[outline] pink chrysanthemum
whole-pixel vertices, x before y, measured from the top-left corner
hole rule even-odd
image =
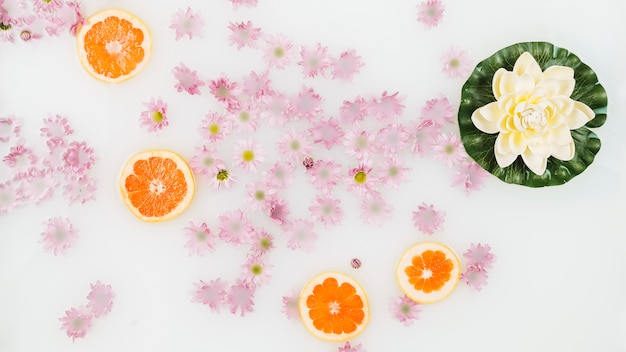
[[[164,103],[160,97],[156,100],[152,96],[149,101],[143,104],[148,109],[143,111],[142,111],[139,118],[140,126],[146,129],[150,132],[156,132],[166,127],[169,123],[167,117],[167,103]]]
[[[15,209],[23,204],[24,198],[20,191],[19,187],[15,185],[10,181],[5,181],[4,183],[0,183],[0,214],[5,214]]]
[[[196,70],[191,70],[185,65],[181,62],[179,66],[175,67],[172,72],[177,82],[175,86],[178,92],[185,91],[191,95],[200,95],[199,87],[203,86],[206,84],[199,79]]]
[[[13,43],[15,35],[14,34],[18,29],[16,25],[16,21],[10,17],[7,13],[3,13],[3,11],[0,11],[0,42],[9,43]]]
[[[95,162],[94,152],[93,148],[89,147],[86,142],[79,142],[73,141],[68,145],[66,150],[62,157],[64,162],[63,165],[63,169],[68,173],[83,176],[91,169]]]
[[[411,144],[411,152],[421,157],[425,156],[426,152],[432,145],[439,131],[431,120],[424,120],[418,123],[413,122],[407,129],[409,136],[409,140]]]
[[[55,14],[58,10],[62,8],[62,2],[58,0],[32,0],[34,10],[36,14],[45,18],[49,18]]]
[[[442,55],[440,59],[443,65],[442,71],[445,73],[448,78],[467,78],[471,70],[471,61],[466,51],[462,50],[452,47]]]
[[[463,185],[466,195],[473,191],[479,190],[483,187],[484,179],[490,174],[483,169],[480,165],[472,161],[464,160],[456,169],[452,177],[452,181],[451,186]]]
[[[192,39],[195,34],[198,37],[202,37],[202,29],[204,22],[200,11],[192,12],[191,8],[187,7],[186,11],[179,9],[172,17],[169,28],[174,29],[175,31],[175,40],[179,40],[185,35],[187,35],[189,39]]]
[[[48,251],[52,251],[54,255],[63,254],[69,248],[73,246],[78,236],[78,231],[72,224],[68,218],[56,217],[48,220],[44,223],[45,227],[44,231],[41,234],[41,243],[43,243],[44,250]]]
[[[93,316],[82,306],[78,308],[72,308],[69,310],[65,311],[65,315],[58,320],[62,322],[61,329],[65,331],[68,337],[71,337],[73,342],[78,338],[84,338],[86,334],[92,326],[92,322]]]
[[[492,268],[493,263],[496,259],[495,255],[491,251],[491,247],[487,244],[483,245],[479,243],[477,245],[472,243],[470,247],[463,255],[467,260],[467,266],[476,266],[485,269]]]
[[[246,185],[246,189],[248,202],[247,202],[251,210],[267,210],[268,206],[268,200],[276,194],[276,189],[270,183],[266,182],[256,182]]]
[[[228,285],[219,278],[215,280],[212,280],[207,283],[202,280],[194,284],[195,288],[191,302],[207,305],[210,307],[212,312],[219,313],[220,309],[220,305],[225,304],[227,294],[226,287]]]
[[[377,193],[376,188],[376,184],[378,180],[376,179],[371,167],[368,163],[362,163],[356,168],[349,169],[348,174],[346,180],[348,191],[354,192],[361,196],[365,196],[372,195]]]
[[[313,119],[323,112],[321,105],[323,100],[317,92],[316,94],[315,89],[303,86],[297,96],[293,98],[288,107],[290,113],[292,113],[296,118],[300,119],[305,118],[310,121],[313,121]]]
[[[324,76],[331,63],[327,53],[328,47],[322,47],[320,43],[318,43],[314,46],[310,47],[301,47],[301,60],[297,64],[303,67],[303,73],[305,77],[315,77],[319,75]]]
[[[232,121],[238,132],[255,132],[258,126],[258,114],[259,116],[257,105],[254,100],[250,100],[243,103],[239,103],[235,105],[232,105],[227,116]]]
[[[67,182],[63,188],[63,195],[68,201],[70,206],[77,202],[84,204],[91,200],[95,200],[95,192],[97,188],[96,180],[89,176],[85,175],[83,176],[66,178]]]
[[[370,114],[370,105],[363,97],[357,96],[354,101],[344,101],[340,108],[340,114],[341,122],[345,125],[352,125],[356,123],[364,120],[366,116]]]
[[[404,166],[403,160],[392,156],[384,159],[380,165],[378,169],[378,178],[381,184],[390,186],[396,189],[403,183],[407,182],[410,169]]]
[[[380,98],[375,98],[371,101],[370,106],[370,113],[374,115],[378,120],[384,120],[390,118],[397,117],[401,116],[403,112],[405,107],[402,103],[405,97],[398,96],[399,92],[389,95],[387,91],[384,91]]]
[[[342,168],[340,164],[330,161],[318,160],[311,169],[306,172],[310,174],[310,179],[312,184],[320,191],[325,194],[330,194],[333,188],[338,182],[340,178]]]
[[[23,198],[32,201],[36,204],[39,204],[43,201],[52,198],[53,189],[58,186],[58,182],[54,177],[51,169],[42,169],[32,167],[20,178],[22,181],[19,186],[18,193],[22,195]]]
[[[221,162],[216,156],[216,149],[212,146],[203,145],[196,148],[196,153],[192,157],[189,164],[195,175],[198,175],[206,177],[210,175],[217,162]]]
[[[270,87],[271,80],[269,78],[269,71],[266,71],[261,74],[257,74],[255,71],[251,71],[249,74],[242,79],[242,93],[255,100],[256,101],[263,96],[270,94],[273,94],[272,90]]]
[[[346,155],[355,157],[359,161],[364,161],[370,159],[379,153],[379,150],[376,141],[376,134],[358,127],[354,127],[346,132],[344,133],[343,144],[346,148]]]
[[[234,148],[232,156],[233,158],[233,165],[244,168],[248,172],[255,172],[259,166],[265,159],[265,154],[261,145],[253,140],[238,140]]]
[[[261,28],[254,28],[251,21],[247,21],[247,23],[242,22],[238,23],[230,23],[228,27],[232,32],[229,37],[230,41],[230,45],[237,46],[238,51],[244,47],[258,48],[256,43],[261,33]]]
[[[324,117],[317,120],[312,123],[312,128],[308,129],[311,135],[314,143],[322,143],[327,149],[331,149],[334,145],[338,145],[344,136],[345,135],[338,122],[336,118],[330,117]]]
[[[356,55],[355,50],[347,50],[349,51],[342,52],[339,57],[332,59],[331,63],[332,69],[331,75],[333,79],[338,79],[346,81],[352,81],[354,75],[359,73],[361,67],[364,65],[361,61],[361,57]]]
[[[283,126],[290,120],[289,101],[284,94],[280,93],[272,92],[273,93],[262,96],[259,101],[260,119],[267,122],[270,127],[279,126]]]
[[[361,203],[361,219],[366,223],[376,225],[380,227],[386,221],[390,218],[393,208],[389,203],[385,201],[385,200],[380,193],[372,193],[363,197]]]
[[[238,279],[234,285],[232,285],[226,296],[225,301],[226,304],[229,305],[231,313],[235,315],[238,310],[240,310],[240,315],[243,316],[248,312],[254,312],[254,288],[247,283],[239,279]]]
[[[300,316],[298,303],[299,299],[299,292],[295,292],[288,296],[282,296],[282,301],[281,312],[290,320],[294,320],[299,319]]]
[[[401,296],[396,298],[392,298],[390,304],[390,308],[391,312],[395,318],[406,326],[410,325],[417,319],[419,319],[420,305],[407,297],[405,294]]]
[[[234,11],[235,9],[236,11],[239,7],[244,6],[249,8],[257,6],[258,0],[228,0],[232,3]]]
[[[264,256],[256,255],[248,255],[246,262],[242,266],[242,278],[245,283],[249,286],[254,289],[269,281],[271,277],[271,269],[273,266],[267,263]]]
[[[294,55],[293,46],[290,40],[280,34],[279,35],[271,36],[265,40],[266,42],[265,53],[264,57],[270,68],[273,67],[281,70],[287,67],[292,62]]]
[[[222,115],[216,112],[210,111],[212,112],[207,113],[201,123],[199,130],[203,139],[210,142],[215,143],[223,139],[231,133],[232,129],[232,123],[228,120]]]
[[[183,248],[188,248],[190,256],[194,255],[203,256],[204,254],[213,252],[215,247],[214,236],[205,222],[190,220],[189,225],[183,229],[183,234],[187,240]]]
[[[292,162],[278,161],[263,174],[264,178],[272,188],[279,189],[284,189],[293,183],[293,174],[295,170],[295,166]]]
[[[25,172],[32,167],[37,163],[38,159],[37,155],[29,148],[20,143],[15,146],[11,147],[8,154],[3,157],[2,161],[11,169],[12,173],[17,174]]]
[[[389,124],[379,130],[376,136],[376,141],[378,145],[378,149],[382,150],[384,154],[393,156],[407,147],[409,142],[409,134],[405,126],[399,123],[392,123],[394,124]]]
[[[251,237],[251,247],[249,253],[254,256],[260,256],[264,255],[270,251],[275,248],[274,240],[274,236],[270,234],[264,229],[255,229]]]
[[[239,209],[227,212],[226,212],[219,216],[219,238],[229,243],[237,245],[245,243],[249,243],[253,231],[253,227],[250,224],[247,217],[243,211]]]
[[[349,341],[346,341],[344,345],[338,347],[338,352],[368,352],[364,349],[363,348],[361,343],[357,344],[359,345],[352,346]]]
[[[455,112],[454,113],[453,107],[448,98],[442,96],[442,97],[431,99],[427,101],[421,110],[421,120],[423,121],[427,120],[432,121],[435,127],[439,128],[446,125],[454,122],[453,120]]]
[[[279,139],[277,143],[278,149],[283,158],[299,163],[306,157],[310,156],[311,150],[311,143],[305,131],[297,131],[292,127],[288,132],[284,133]]]
[[[42,136],[51,139],[61,138],[62,139],[73,134],[75,132],[70,125],[68,119],[63,117],[59,115],[55,115],[54,117],[50,116],[43,119],[43,126],[40,130]]]
[[[415,226],[422,232],[431,235],[436,231],[442,231],[442,226],[445,221],[445,217],[446,213],[443,211],[436,210],[432,204],[428,205],[426,203],[422,203],[422,204],[418,206],[418,210],[413,212],[413,221]]]
[[[63,164],[64,166],[63,155],[67,149],[67,144],[65,140],[61,138],[52,138],[45,141],[48,148],[48,152],[43,158],[42,162],[45,167],[55,172],[58,171],[63,171]]]
[[[211,183],[215,189],[219,189],[223,188],[226,189],[230,189],[236,181],[234,176],[231,171],[227,169],[221,160],[218,163],[217,159],[215,165],[212,169],[208,175],[211,179]]]
[[[209,83],[209,89],[211,93],[218,101],[222,103],[227,110],[232,110],[238,107],[239,105],[238,95],[241,94],[241,89],[237,82],[233,82],[227,77],[222,73],[217,80],[211,80]]]
[[[318,236],[317,232],[315,232],[313,222],[302,219],[297,219],[290,224],[285,231],[285,235],[288,239],[287,246],[293,250],[300,248],[301,249],[307,252],[311,251]]]
[[[308,208],[311,214],[313,220],[322,222],[326,228],[339,225],[342,223],[343,217],[343,211],[340,205],[341,201],[326,195],[327,196],[317,196],[314,200],[312,205]]]
[[[469,286],[473,288],[478,291],[479,291],[487,284],[488,276],[486,269],[480,266],[476,265],[467,265],[465,271],[461,275],[460,280],[464,282]]]
[[[418,12],[417,21],[424,24],[425,28],[429,29],[437,26],[442,18],[445,8],[445,7],[440,0],[427,0],[418,5]]]
[[[288,226],[290,222],[288,218],[290,211],[287,203],[284,198],[274,196],[269,199],[267,203],[268,207],[268,215],[270,219],[279,225],[284,226],[282,227]]]
[[[15,118],[15,116],[11,115],[5,118],[0,118],[0,142],[4,143],[8,142],[14,138],[16,139],[20,136],[21,128],[21,122]]]
[[[450,167],[457,165],[466,160],[467,156],[459,136],[452,133],[442,133],[435,138],[433,142],[432,149],[434,153],[434,158],[442,161],[445,166]]]
[[[90,309],[94,317],[97,318],[107,315],[111,311],[115,294],[113,293],[111,285],[107,285],[103,284],[99,280],[94,284],[90,284],[91,289],[87,297],[88,302],[86,308]]]

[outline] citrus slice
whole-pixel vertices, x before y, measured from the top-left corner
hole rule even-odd
[[[424,242],[416,245],[410,248],[402,255],[397,264],[396,271],[397,280],[402,291],[412,300],[419,303],[433,303],[441,300],[447,297],[455,288],[460,276],[460,262],[458,257],[452,249],[445,245],[433,242]]]
[[[77,33],[77,48],[79,60],[86,71],[94,77],[102,81],[110,83],[118,83],[126,80],[136,75],[146,66],[151,54],[151,42],[150,33],[146,25],[130,13],[117,9],[108,9],[95,14],[87,20],[85,24],[81,26]]]
[[[346,275],[335,272],[327,272],[319,275],[307,283],[301,292],[299,299],[299,308],[302,321],[309,332],[320,339],[337,342],[350,340],[363,331],[369,322],[369,308],[366,294],[362,286],[354,279]]]
[[[126,162],[121,175],[121,192],[124,202],[135,216],[144,221],[157,222],[171,219],[182,213],[189,205],[194,195],[195,185],[192,171],[184,159],[174,152],[162,150],[153,150],[139,153],[135,155]]]

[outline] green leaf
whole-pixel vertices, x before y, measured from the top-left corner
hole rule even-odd
[[[575,55],[567,50],[546,42],[526,42],[512,45],[502,49],[478,64],[463,86],[458,115],[458,121],[462,140],[467,153],[483,168],[505,182],[532,187],[554,186],[564,184],[584,171],[593,161],[601,146],[600,138],[588,128],[601,127],[607,119],[606,110],[608,101],[605,89],[600,84],[594,71]],[[471,120],[472,113],[477,109],[496,100],[492,90],[492,82],[495,72],[501,68],[511,71],[518,57],[526,51],[532,54],[542,70],[555,65],[571,67],[574,72],[575,85],[571,98],[588,105],[597,115],[583,127],[571,131],[575,146],[575,153],[572,160],[564,161],[552,157],[548,158],[546,171],[541,175],[534,175],[519,156],[510,166],[499,168],[495,158],[494,147],[497,134],[487,134],[477,129]]]

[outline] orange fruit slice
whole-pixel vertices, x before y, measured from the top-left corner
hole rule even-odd
[[[460,262],[458,257],[452,249],[445,245],[433,242],[424,242],[416,245],[408,249],[400,258],[396,267],[396,274],[398,283],[403,292],[412,300],[419,303],[433,303],[441,300],[447,297],[455,289],[460,277]]]
[[[153,150],[139,153],[135,155],[126,162],[121,175],[121,192],[123,200],[133,214],[143,221],[158,222],[171,219],[182,213],[190,204],[195,191],[195,185],[192,171],[184,159],[174,152],[162,150]]]
[[[77,31],[77,48],[79,60],[86,71],[94,77],[102,81],[110,83],[118,83],[126,80],[136,75],[146,66],[151,54],[151,40],[150,33],[146,25],[130,13],[117,9],[109,9],[97,13],[88,19],[84,25]]]
[[[311,334],[323,340],[336,342],[350,340],[363,331],[369,322],[369,308],[366,294],[362,286],[354,279],[346,275],[335,272],[327,272],[319,275],[307,283],[301,292],[299,299],[299,308],[302,321]]]

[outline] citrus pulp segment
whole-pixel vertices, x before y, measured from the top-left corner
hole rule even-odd
[[[87,22],[78,29],[76,42],[78,57],[84,69],[92,76],[102,81],[110,83],[118,83],[126,80],[138,74],[146,65],[151,55],[151,38],[149,30],[143,22],[133,15],[125,11],[117,9],[108,9],[95,14],[85,21]]]
[[[460,277],[460,262],[458,257],[452,249],[445,245],[433,242],[424,242],[416,245],[408,249],[400,258],[396,267],[396,274],[398,283],[403,292],[412,300],[419,303],[433,303],[441,300],[447,297],[455,288]]]
[[[127,161],[122,171],[120,182],[120,187],[123,200],[133,214],[143,221],[157,222],[172,219],[184,211],[192,200],[195,190],[195,185],[192,171],[184,159],[174,152],[162,150],[143,151],[135,155]]]
[[[358,281],[346,275],[335,272],[329,272],[318,275],[306,284],[300,293],[299,302],[299,308],[302,321],[309,332],[318,338],[328,341],[346,341],[352,339],[366,328],[370,318],[368,302],[365,291]]]

